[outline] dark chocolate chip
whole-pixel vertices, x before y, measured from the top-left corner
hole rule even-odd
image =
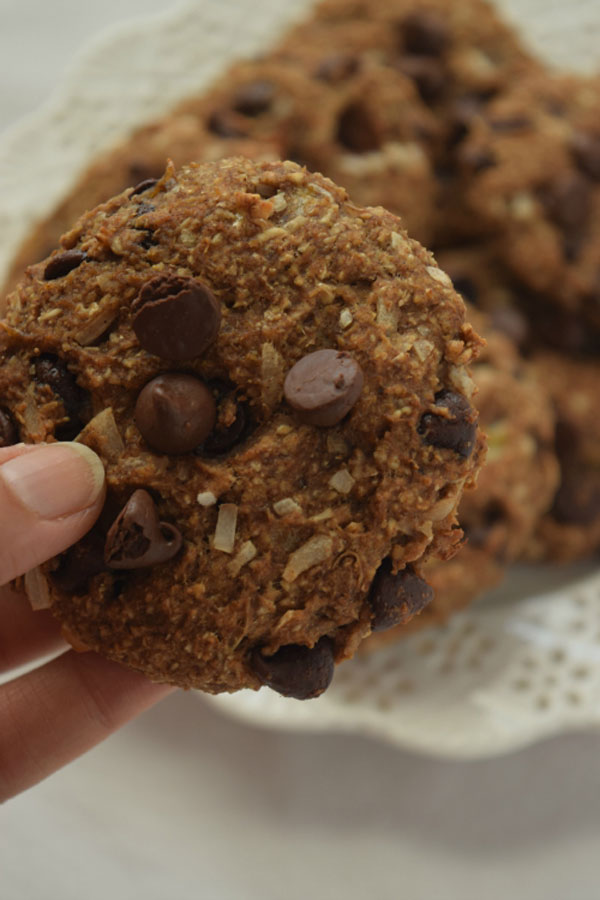
[[[0,447],[6,447],[16,444],[19,440],[19,436],[17,428],[12,417],[8,411],[0,407]]]
[[[422,99],[429,104],[436,102],[442,97],[447,81],[447,77],[444,69],[440,62],[434,58],[420,55],[409,55],[401,58],[397,64],[400,71],[413,80]]]
[[[253,670],[262,683],[284,696],[302,700],[315,698],[324,692],[330,684],[334,674],[334,654],[332,641],[328,637],[323,637],[311,648],[299,645],[287,645],[282,647],[271,656],[264,656],[258,648],[251,656]]]
[[[600,180],[600,135],[593,135],[582,132],[574,134],[571,147],[576,162],[582,172],[596,180]]]
[[[58,279],[63,277],[76,268],[87,258],[85,253],[79,250],[74,249],[59,253],[51,258],[44,269],[44,277],[45,281]]]
[[[264,80],[259,80],[242,86],[236,91],[233,101],[233,108],[237,112],[250,117],[255,117],[267,111],[275,97],[275,87],[271,82]]]
[[[432,601],[434,594],[433,590],[423,579],[416,575],[410,566],[394,574],[392,570],[391,558],[387,558],[381,564],[373,580],[368,599],[373,612],[371,624],[372,631],[377,632],[387,630],[395,626],[406,623]]]
[[[348,353],[330,349],[324,349],[312,353],[300,359],[287,374],[284,384],[284,394],[287,401],[297,412],[301,421],[307,424],[321,426],[332,426],[339,422],[351,409],[357,401],[363,387],[364,377],[360,366]]]
[[[468,459],[475,447],[477,431],[477,412],[470,405],[464,396],[448,390],[443,390],[435,395],[435,404],[438,410],[425,413],[421,418],[418,431],[427,444],[440,448],[453,450],[461,456]]]
[[[107,566],[112,569],[129,569],[149,567],[166,561],[174,557],[181,547],[182,539],[180,532],[172,525],[158,520],[158,513],[151,497],[145,490],[137,490],[133,494],[111,527],[107,535],[104,553],[104,559]]]
[[[80,541],[67,551],[60,561],[59,567],[52,577],[60,589],[67,593],[81,594],[87,591],[91,578],[105,570],[106,566],[104,560],[104,543],[105,539],[100,529],[94,528]]]
[[[180,373],[168,373],[155,378],[146,385],[139,394],[135,408],[135,421],[143,437],[151,447],[161,453],[178,454],[190,452],[207,438],[214,426],[216,417],[216,405],[212,392],[202,381],[191,375]]]
[[[132,326],[141,345],[145,350],[164,359],[179,361],[193,358],[202,354],[217,337],[221,319],[221,309],[218,301],[206,285],[193,278],[173,275],[159,275],[147,282],[132,305],[134,315]]]
[[[343,109],[339,116],[337,131],[337,140],[344,147],[354,153],[360,154],[378,150],[381,145],[381,138],[371,112],[361,102],[352,102]]]
[[[243,128],[235,114],[227,109],[217,109],[210,114],[207,125],[209,130],[220,137],[228,139],[246,137],[248,133],[247,129]]]
[[[89,401],[87,393],[78,385],[74,377],[61,360],[51,354],[44,354],[34,361],[35,377],[38,383],[48,385],[62,402],[69,422],[59,426],[54,435],[61,440],[69,440],[77,434],[81,429]]]
[[[252,426],[250,414],[248,407],[234,396],[231,391],[219,400],[219,412],[217,416],[217,423],[214,429],[198,450],[200,455],[209,456],[219,456],[227,452],[247,437],[251,430]],[[223,422],[222,409],[228,405],[233,406],[233,417],[228,415]]]
[[[436,56],[442,54],[449,44],[449,33],[445,22],[433,12],[421,10],[406,17],[403,21],[401,27],[403,38],[404,47],[409,53]]]
[[[132,197],[139,194],[143,193],[156,185],[159,179],[153,178],[146,178],[138,183],[133,189],[130,196]]]
[[[590,184],[585,177],[575,172],[564,174],[541,190],[540,197],[548,215],[555,224],[566,231],[573,229],[582,229],[586,224],[591,211],[591,197]]]
[[[467,94],[454,101],[450,108],[449,120],[450,126],[448,138],[448,144],[451,149],[465,139],[470,132],[474,120],[481,114],[484,104],[484,100],[478,95]]]
[[[360,59],[355,55],[343,53],[337,53],[328,56],[321,60],[315,72],[315,76],[319,79],[327,82],[334,83],[340,82],[355,75],[360,70]]]

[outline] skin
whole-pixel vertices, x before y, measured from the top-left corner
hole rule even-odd
[[[24,664],[35,667],[0,685],[0,803],[35,784],[94,746],[174,689],[150,683],[146,678],[92,653],[76,653],[62,640],[60,627],[47,610],[32,611],[25,595],[8,586],[9,581],[78,541],[99,516],[104,497],[104,479],[100,462],[91,451],[82,452],[67,444],[63,453],[56,446],[16,446],[0,449],[0,586],[0,643],[0,676],[4,678]],[[34,466],[29,458],[22,467],[21,460],[36,453]]]

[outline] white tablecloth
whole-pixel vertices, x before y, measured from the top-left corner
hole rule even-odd
[[[377,900],[505,900],[508,896],[534,900],[597,900],[600,827],[600,736],[568,736],[498,760],[456,764],[416,757],[359,737],[292,735],[256,730],[225,719],[191,694],[172,697],[82,759],[0,810],[0,900],[94,900],[140,898],[147,900],[308,900],[363,900],[367,897]],[[81,43],[107,25],[172,6],[164,0],[102,0],[101,5],[72,0],[0,0],[0,130],[46,98]]]

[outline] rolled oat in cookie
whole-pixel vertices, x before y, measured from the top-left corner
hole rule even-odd
[[[141,671],[156,680],[216,692],[266,686],[298,699],[316,696],[329,684],[335,663],[351,656],[369,631],[405,620],[430,597],[421,580],[421,561],[430,555],[449,557],[462,537],[455,513],[464,487],[472,483],[484,457],[468,368],[481,343],[466,319],[464,304],[430,254],[405,234],[398,219],[381,209],[360,209],[335,184],[292,163],[256,163],[239,158],[173,169],[142,193],[130,189],[83,216],[63,238],[61,250],[29,270],[10,298],[5,321],[0,326],[1,440],[51,441],[66,429],[99,452],[107,471],[107,501],[98,523],[79,544],[42,568],[30,582],[46,580],[50,605],[69,639]],[[379,587],[391,580],[408,584],[406,602],[381,601]],[[65,252],[80,263],[52,278]]]

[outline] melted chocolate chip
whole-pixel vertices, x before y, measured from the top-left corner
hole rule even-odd
[[[404,46],[407,51],[414,54],[437,56],[442,54],[449,44],[449,34],[448,29],[444,21],[434,13],[423,10],[407,16],[402,23],[401,28]]]
[[[540,197],[548,215],[555,224],[566,231],[583,228],[586,224],[591,211],[591,198],[590,185],[586,178],[576,172],[566,173],[540,191]]]
[[[136,490],[111,527],[107,535],[104,553],[105,564],[112,569],[128,569],[143,568],[162,563],[174,557],[181,547],[182,537],[177,528],[165,522],[159,522],[156,508],[150,495],[145,490]]]
[[[35,378],[38,383],[48,385],[61,400],[65,409],[66,414],[70,421],[56,428],[55,436],[61,440],[68,440],[75,436],[80,430],[85,416],[85,409],[88,403],[87,393],[77,384],[75,378],[62,361],[53,355],[46,354],[37,358],[34,363]]]
[[[61,560],[59,568],[53,575],[53,579],[61,590],[67,593],[81,594],[87,591],[91,579],[106,569],[104,561],[104,536],[99,528],[94,528],[80,541],[67,551]]]
[[[435,404],[439,411],[425,413],[422,417],[418,430],[425,443],[436,447],[452,450],[467,459],[475,447],[477,431],[477,413],[463,396],[448,390],[443,390],[435,396]]]
[[[8,411],[0,407],[0,447],[6,447],[16,444],[19,440],[19,436],[17,428],[12,417]]]
[[[274,655],[266,656],[256,649],[251,656],[251,664],[255,673],[262,683],[284,696],[302,700],[315,698],[324,692],[331,682],[334,671],[334,659],[333,644],[329,638],[323,636],[313,648],[299,645],[288,645],[281,647]]]
[[[259,80],[242,86],[236,91],[233,101],[233,108],[237,112],[250,117],[255,117],[267,111],[275,97],[275,87],[271,82],[263,80]]]
[[[194,376],[180,373],[171,373],[157,376],[143,388],[138,397],[135,408],[135,421],[143,437],[151,447],[161,453],[178,454],[190,452],[207,438],[214,426],[216,417],[216,405],[212,392],[204,383]]]
[[[331,349],[326,349],[311,353],[299,360],[287,374],[284,384],[284,394],[287,401],[297,412],[301,421],[307,424],[319,426],[332,426],[339,422],[351,409],[357,401],[363,387],[364,377],[361,369],[357,362],[347,353]]]
[[[583,173],[596,180],[600,180],[600,135],[593,135],[580,132],[574,135],[571,147],[573,155],[577,164]]]
[[[438,101],[443,95],[447,79],[445,71],[440,62],[432,57],[417,55],[403,56],[398,63],[398,69],[413,80],[422,99],[429,104]]]
[[[47,264],[44,270],[44,278],[46,281],[58,279],[63,277],[76,268],[87,258],[85,253],[79,250],[74,249],[62,252],[52,257]]]
[[[220,326],[221,311],[219,302],[206,285],[193,278],[173,275],[159,275],[147,282],[132,305],[134,315],[132,326],[141,345],[146,351],[164,359],[178,361],[200,356],[215,340]]]
[[[235,115],[229,109],[217,109],[210,114],[207,125],[209,130],[220,137],[228,139],[246,137],[248,133],[247,129],[243,128]]]
[[[217,423],[214,429],[198,450],[199,455],[211,456],[219,456],[227,452],[247,437],[251,430],[252,426],[250,414],[248,407],[236,398],[233,390],[225,391],[221,396],[218,403],[219,409],[217,417]],[[233,414],[223,416],[222,411],[229,406],[233,408]]]
[[[360,59],[354,55],[342,53],[337,53],[328,56],[321,60],[315,72],[315,76],[319,79],[332,83],[338,83],[357,74],[360,68]]]
[[[133,189],[130,196],[132,197],[137,195],[143,193],[156,185],[159,179],[153,178],[147,178],[138,183]]]
[[[387,558],[382,563],[376,574],[371,587],[368,600],[373,612],[371,627],[374,632],[383,631],[407,622],[433,600],[434,590],[409,567],[393,574],[391,559]]]
[[[344,147],[354,153],[360,154],[378,150],[381,145],[381,139],[376,124],[370,111],[361,102],[352,102],[340,113],[337,130],[337,141]]]

